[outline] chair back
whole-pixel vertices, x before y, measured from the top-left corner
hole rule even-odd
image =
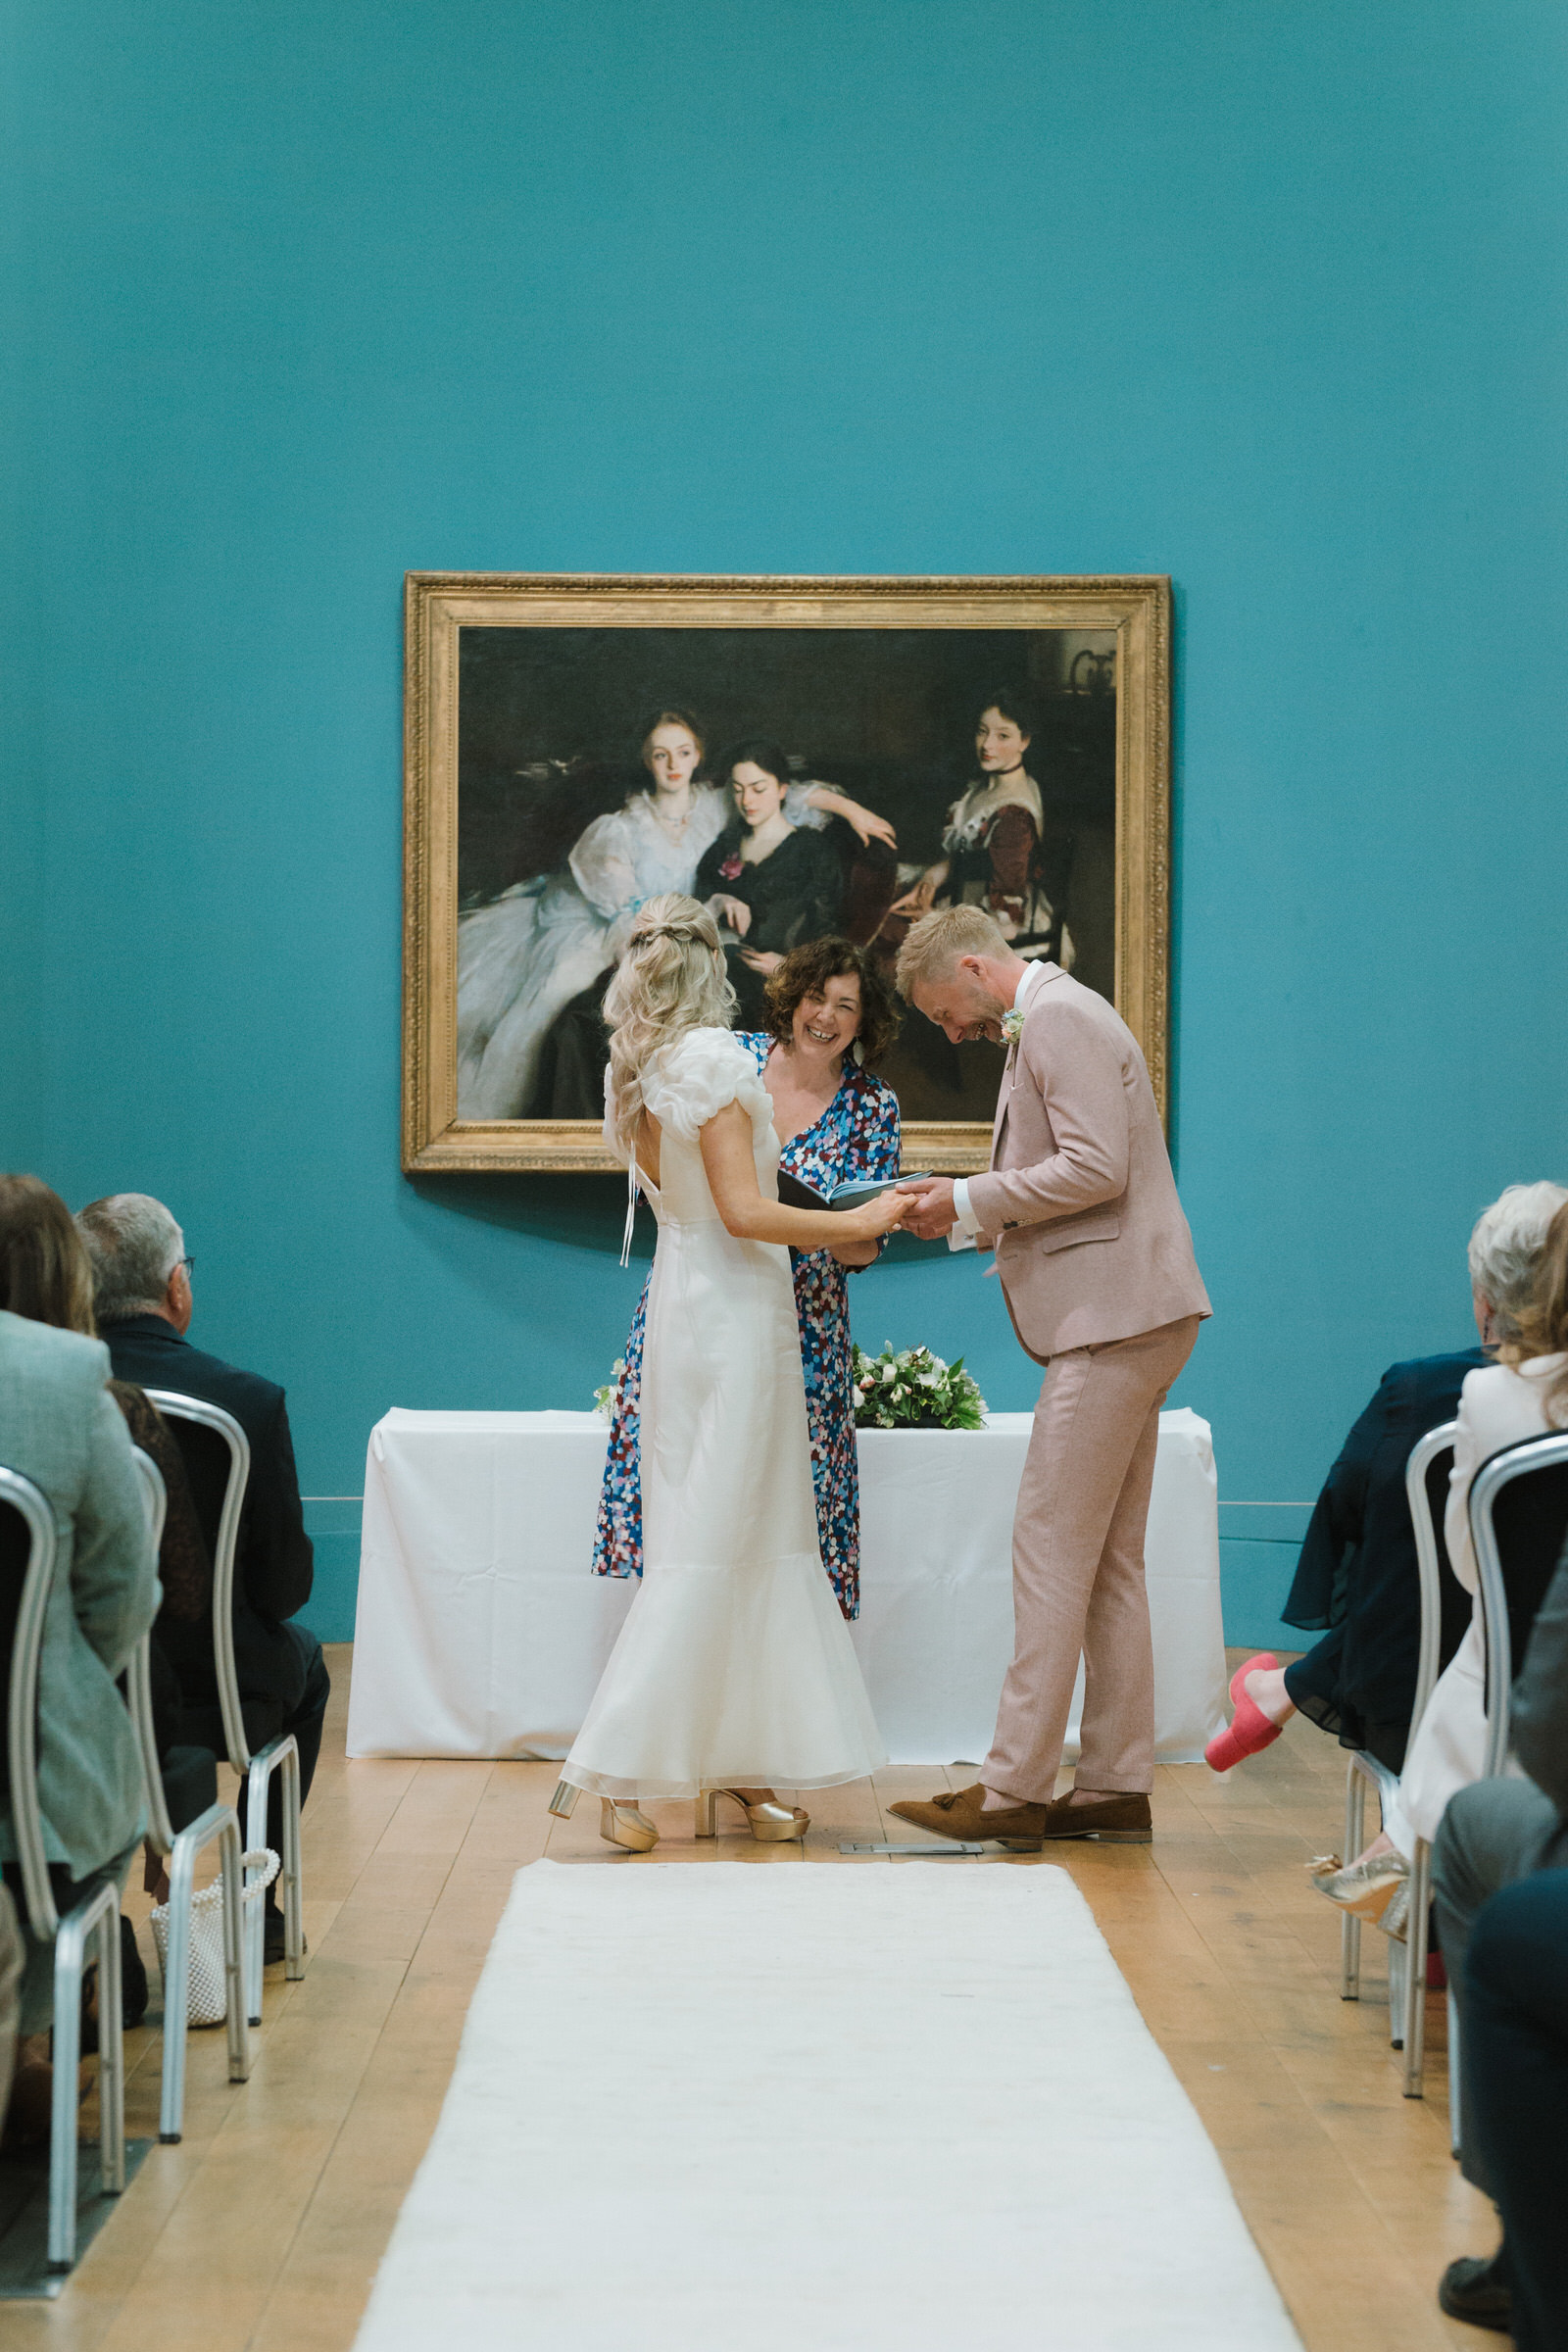
[[[1426,1433],[1413,1447],[1406,1464],[1405,1483],[1416,1550],[1420,1588],[1420,1632],[1416,1685],[1410,1720],[1412,1727],[1420,1721],[1438,1677],[1456,1649],[1470,1616],[1470,1597],[1451,1569],[1444,1534],[1444,1519],[1457,1425],[1452,1419]]]
[[[41,1943],[52,1941],[59,1924],[48,1872],[37,1785],[37,1695],[42,1637],[58,1548],[54,1512],[41,1491],[22,1474],[0,1467],[0,1516],[25,1532],[25,1552],[20,1580],[7,1578],[16,1592],[6,1683],[6,1752],[9,1810],[32,1936]]]
[[[1517,1661],[1521,1663],[1538,1609],[1554,1573],[1568,1530],[1568,1430],[1511,1446],[1491,1456],[1474,1475],[1469,1495],[1470,1526],[1477,1562],[1486,1648],[1486,1698],[1488,1738],[1485,1777],[1494,1777],[1504,1770],[1508,1749],[1510,1690]]]
[[[160,1853],[172,1852],[173,1834],[166,1801],[153,1714],[150,1668],[150,1630],[137,1642],[125,1674],[127,1702],[143,1769],[149,1837]],[[151,1539],[155,1552],[161,1543],[167,1509],[167,1493],[163,1476],[156,1463],[141,1448],[133,1448],[135,1463],[143,1485]]]
[[[239,1421],[219,1405],[177,1393],[152,1389],[146,1392],[151,1402],[167,1420],[184,1454],[186,1433],[203,1432],[209,1445],[215,1436],[227,1447],[228,1466],[216,1532],[212,1540],[214,1573],[212,1606],[215,1669],[229,1764],[243,1776],[250,1762],[234,1657],[233,1631],[233,1590],[239,1530],[250,1467],[250,1447]]]

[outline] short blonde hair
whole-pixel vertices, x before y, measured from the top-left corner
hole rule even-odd
[[[1480,1216],[1470,1238],[1467,1255],[1472,1285],[1493,1309],[1494,1331],[1500,1340],[1511,1342],[1519,1336],[1521,1312],[1531,1301],[1549,1229],[1568,1200],[1568,1191],[1556,1183],[1544,1181],[1509,1186]]]
[[[915,986],[948,973],[964,955],[1003,956],[1013,952],[998,923],[982,906],[960,905],[931,911],[912,924],[897,956],[896,984],[901,995],[911,1002]]]

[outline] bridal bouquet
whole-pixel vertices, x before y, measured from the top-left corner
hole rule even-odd
[[[624,1359],[616,1359],[612,1367],[612,1375],[611,1381],[594,1391],[594,1404],[596,1412],[608,1422],[612,1419],[615,1397],[626,1367]]]
[[[857,1428],[916,1427],[979,1431],[984,1425],[985,1401],[973,1377],[964,1370],[961,1357],[951,1366],[924,1346],[895,1353],[889,1342],[877,1357],[868,1356],[858,1345],[852,1349]]]

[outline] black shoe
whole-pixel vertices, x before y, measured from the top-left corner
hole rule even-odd
[[[140,2024],[148,2008],[149,1992],[147,1973],[139,1951],[132,1922],[122,1913],[120,1920],[122,1953],[122,2026],[128,2030]]]
[[[148,1981],[131,1921],[122,1913],[119,1915],[122,1969],[122,2027],[127,2031],[140,2024],[147,2010],[149,1998]],[[78,2052],[81,2059],[98,2054],[100,2041],[97,2000],[98,1969],[95,1961],[85,1969],[81,1984]]]
[[[271,1965],[285,1959],[285,1921],[281,1906],[268,1903],[264,1913],[264,1965]],[[302,1953],[309,1948],[302,1933],[301,1944]]]
[[[1507,2280],[1503,2246],[1491,2258],[1460,2258],[1449,2265],[1444,2274],[1438,2291],[1439,2306],[1447,2315],[1471,2325],[1504,2333],[1510,2332],[1511,2296]]]

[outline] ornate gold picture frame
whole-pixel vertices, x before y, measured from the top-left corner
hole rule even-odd
[[[725,747],[779,745],[794,820],[816,831],[813,871],[834,876],[826,925],[887,956],[918,896],[965,896],[998,908],[1024,954],[1054,954],[1112,999],[1140,1041],[1163,1111],[1168,1049],[1170,590],[1167,577],[636,577],[416,572],[406,575],[405,837],[402,1164],[405,1170],[609,1170],[612,1164],[590,1110],[598,998],[614,952],[617,897],[635,906],[636,862],[595,854],[659,806],[643,768],[658,712],[691,713],[708,833],[738,822],[726,790]],[[987,1164],[996,1079],[986,1047],[954,1048],[910,1009],[883,1074],[900,1094],[906,1165],[962,1173]],[[985,714],[1028,747],[1006,776],[983,739]],[[726,847],[720,836],[689,880],[654,873],[655,888],[693,888]],[[999,808],[1010,813],[1008,866],[995,822]]]

